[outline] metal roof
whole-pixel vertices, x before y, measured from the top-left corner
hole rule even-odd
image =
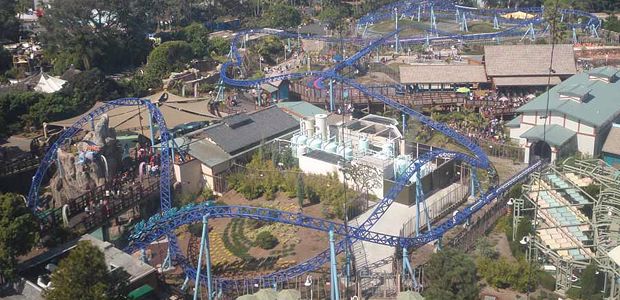
[[[563,89],[559,91],[560,95],[564,95],[573,97],[577,97],[582,98],[590,93],[591,89],[581,84],[578,84],[574,85],[563,85]]]
[[[614,124],[614,125],[611,129],[607,137],[603,146],[602,151],[606,153],[620,155],[620,125]]]
[[[189,149],[188,153],[193,157],[199,160],[205,165],[209,167],[214,167],[231,159],[231,156],[216,145],[208,141],[202,140],[196,140],[189,144]]]
[[[612,83],[589,79],[589,73],[579,73],[569,78],[560,84],[554,87],[549,90],[549,110],[554,115],[558,115],[565,114],[575,120],[597,127],[607,124],[620,114],[620,80]],[[581,85],[589,90],[590,100],[585,102],[579,102],[568,99],[561,99],[560,92],[573,85]],[[544,93],[517,109],[516,111],[522,113],[545,112],[547,107],[547,93]],[[597,72],[600,68],[590,71],[590,73]]]
[[[310,103],[303,101],[296,101],[292,102],[280,102],[275,105],[299,120],[305,117],[315,116],[317,114],[327,114],[327,111],[316,106]]]
[[[488,82],[484,66],[480,65],[412,65],[410,66],[400,66],[400,82],[406,84],[420,83],[424,84],[433,83],[481,83]]]
[[[490,45],[484,47],[484,56],[487,75],[491,77],[500,76],[547,76],[549,73],[549,69],[551,54],[551,45]],[[555,76],[566,75],[572,75],[576,73],[575,55],[573,46],[568,44],[562,44],[560,45],[555,45],[553,60],[553,68]]]
[[[521,118],[522,117],[518,116],[513,119],[509,121],[505,124],[507,128],[508,127],[511,128],[516,128],[520,127]]]
[[[247,114],[239,114],[223,118],[222,122],[208,127],[203,130],[201,134],[230,155],[234,155],[245,150],[257,145],[262,141],[268,141],[277,137],[281,136],[294,130],[299,126],[298,121],[277,107],[272,105],[271,107]]]
[[[547,84],[554,85],[561,83],[561,79],[556,76],[551,76],[549,81],[549,76],[510,76],[506,77],[497,77],[493,78],[493,82],[495,86],[499,87],[516,86],[546,86]]]
[[[589,74],[594,77],[598,77],[605,78],[609,79],[615,76],[616,76],[620,77],[620,71],[612,67],[601,67],[603,68],[598,68],[591,71]]]
[[[559,147],[566,143],[569,139],[576,135],[576,132],[555,124],[551,125],[546,126],[540,125],[535,126],[523,133],[520,137],[525,138],[529,140],[545,141],[550,145]]]
[[[278,88],[270,84],[262,84],[260,85],[261,89],[262,89],[270,93],[274,93],[274,92],[278,91]]]

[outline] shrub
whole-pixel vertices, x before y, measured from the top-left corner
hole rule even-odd
[[[268,249],[273,249],[278,243],[278,242],[277,238],[267,231],[263,231],[256,236],[256,245],[263,249],[270,250]]]
[[[548,290],[552,290],[551,291],[555,290],[556,280],[552,275],[546,272],[541,272],[540,279],[540,283],[542,287]]]
[[[188,226],[188,231],[194,236],[201,237],[202,235],[202,224],[200,223],[193,223]]]

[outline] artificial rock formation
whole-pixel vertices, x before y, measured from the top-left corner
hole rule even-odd
[[[67,143],[58,149],[57,158],[57,170],[51,179],[50,184],[54,207],[59,207],[71,200],[102,185],[106,184],[107,180],[112,178],[121,162],[122,150],[117,143],[115,130],[109,127],[109,121],[108,117],[104,113],[94,126],[94,130],[87,133],[82,140],[74,144]]]

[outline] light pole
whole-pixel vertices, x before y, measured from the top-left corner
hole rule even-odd
[[[304,286],[309,287],[310,289],[310,300],[314,299],[313,298],[313,294],[312,283],[313,283],[312,279],[312,275],[307,275],[306,280],[304,284]]]

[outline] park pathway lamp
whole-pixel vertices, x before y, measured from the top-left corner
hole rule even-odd
[[[531,242],[531,238],[528,234],[528,236],[524,236],[520,241],[519,243],[523,245],[526,245]]]
[[[312,284],[313,283],[312,279],[312,275],[308,275],[304,284],[304,286],[309,287],[310,289],[310,300],[312,300],[313,299],[313,295]]]

